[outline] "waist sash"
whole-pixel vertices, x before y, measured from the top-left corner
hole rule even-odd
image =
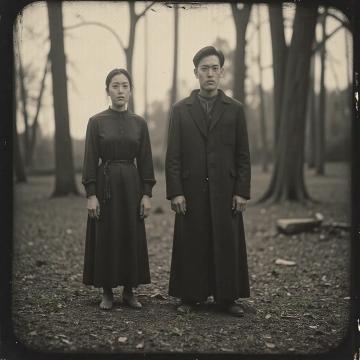
[[[111,198],[110,183],[110,166],[115,165],[125,164],[130,165],[134,165],[134,159],[116,159],[114,160],[106,160],[103,164],[103,171],[105,180],[104,183],[104,190],[103,203],[105,203]]]

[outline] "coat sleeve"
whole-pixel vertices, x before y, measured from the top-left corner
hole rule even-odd
[[[250,158],[247,129],[245,115],[242,105],[239,109],[237,118],[236,141],[236,179],[234,193],[236,195],[238,195],[246,199],[250,199],[250,192],[251,170]]]
[[[166,197],[169,201],[176,196],[183,195],[182,183],[181,178],[181,139],[180,122],[180,118],[176,107],[174,105],[171,111],[169,123],[168,136],[167,148],[165,164],[166,188]]]
[[[97,170],[99,159],[98,129],[98,124],[95,118],[90,118],[87,126],[85,144],[85,148],[83,165],[82,176],[82,184],[84,185],[87,197],[91,196],[96,194],[96,182]]]
[[[137,166],[140,177],[142,184],[142,189],[143,195],[147,195],[152,198],[152,189],[156,182],[154,174],[151,145],[149,133],[147,124],[145,120],[141,121],[142,127],[140,145],[138,154],[136,158]]]

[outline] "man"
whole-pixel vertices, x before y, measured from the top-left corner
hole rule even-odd
[[[218,87],[223,73],[224,55],[211,45],[198,51],[193,58],[195,76],[199,80],[200,90],[194,90],[190,96],[173,105],[170,121],[166,159],[166,173],[167,199],[171,200],[171,207],[176,212],[169,289],[169,294],[182,300],[178,312],[190,312],[194,305],[205,301],[211,294],[220,307],[234,316],[243,316],[243,308],[234,302],[237,298],[249,296],[249,287],[247,259],[242,213],[250,196],[250,177],[251,173],[247,131],[243,107],[241,103],[227,96]]]

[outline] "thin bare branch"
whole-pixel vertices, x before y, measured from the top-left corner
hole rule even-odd
[[[122,40],[116,32],[109,26],[103,23],[95,21],[85,21],[69,26],[64,27],[64,28],[65,31],[70,30],[81,27],[86,26],[91,26],[89,25],[96,26],[97,26],[105,29],[109,31],[116,39],[123,50],[125,50],[125,47],[122,41]]]
[[[332,18],[338,21],[339,22],[350,31],[351,31],[350,25],[349,21],[342,19],[337,15],[331,12],[329,12],[328,11],[327,16]]]
[[[330,34],[326,35],[324,39],[320,42],[316,43],[316,45],[312,50],[312,54],[315,54],[321,47],[325,45],[326,41],[328,40],[334,35],[341,29],[343,28],[343,25],[339,25],[338,27],[333,30]]]
[[[154,1],[152,2],[148,5],[145,8],[140,14],[136,15],[136,21],[140,19],[143,15],[144,16],[147,11],[154,5],[155,5],[156,2]]]

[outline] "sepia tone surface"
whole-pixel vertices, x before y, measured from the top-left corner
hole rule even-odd
[[[306,45],[301,27],[296,27],[295,6],[268,9],[267,5],[240,5],[233,7],[229,4],[184,5],[178,8],[138,1],[133,9],[128,3],[65,2],[62,9],[65,60],[56,67],[48,58],[51,41],[49,37],[47,3],[39,2],[24,9],[15,28],[17,119],[14,137],[18,142],[14,192],[13,320],[15,332],[21,342],[36,349],[55,351],[81,351],[130,352],[174,351],[178,352],[305,353],[322,352],[341,344],[349,324],[350,235],[348,229],[336,227],[334,223],[350,223],[349,144],[352,49],[346,18],[336,9],[317,8],[316,26]],[[175,312],[176,299],[167,295],[173,231],[173,213],[165,196],[163,164],[170,103],[187,96],[192,89],[198,87],[193,72],[192,57],[199,48],[211,44],[217,46],[225,53],[225,75],[221,83],[222,90],[245,103],[253,171],[251,202],[244,216],[252,297],[244,301],[245,317],[239,320],[220,313],[212,303],[201,306],[192,314],[181,316]],[[135,312],[121,305],[120,289],[115,289],[115,308],[110,312],[99,311],[100,290],[82,285],[82,278],[86,217],[86,202],[78,174],[82,166],[85,131],[88,117],[108,107],[104,84],[107,73],[114,67],[128,67],[130,57],[134,81],[133,104],[135,113],[145,116],[149,127],[158,182],[154,189],[151,214],[146,223],[152,284],[137,288],[137,293],[144,305],[143,311]],[[317,212],[324,216],[323,226],[312,231],[288,236],[279,233],[276,228],[276,219],[314,217]],[[53,89],[54,73],[61,65],[65,68],[68,82],[63,96],[55,96]],[[282,166],[282,174],[290,179],[288,185],[275,180],[280,156],[292,164],[291,153],[297,155],[298,167]],[[123,50],[130,44],[131,11],[138,16],[145,12],[137,21],[132,54]],[[292,54],[294,73],[287,74],[281,63],[286,58],[279,49]],[[303,90],[293,95],[294,76],[308,73],[309,77],[302,84]],[[72,170],[61,171],[62,151],[71,151]],[[302,71],[294,53],[305,54],[305,45],[311,57]],[[62,134],[63,145],[53,146],[56,135]],[[63,196],[54,196],[59,186],[65,184]],[[320,46],[325,33],[331,36],[324,47]],[[293,262],[291,266],[279,265],[279,259]],[[285,94],[289,100],[289,109],[282,105]],[[58,99],[65,96],[69,101],[59,105]],[[60,125],[67,122],[70,127],[67,133]],[[259,202],[266,194],[270,194],[269,201]],[[238,71],[241,64],[247,68],[245,72]],[[284,140],[295,134],[287,145]],[[291,43],[296,38],[300,48]],[[240,35],[245,33],[247,46]],[[70,178],[71,190],[65,185]]]

